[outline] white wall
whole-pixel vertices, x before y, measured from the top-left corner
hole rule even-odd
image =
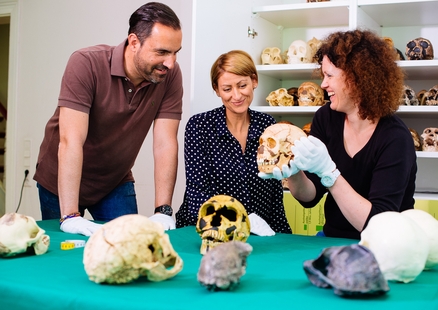
[[[6,212],[14,212],[19,201],[20,191],[25,169],[30,169],[29,182],[25,188],[19,212],[32,216],[37,220],[41,218],[39,207],[38,195],[33,177],[36,162],[46,123],[56,108],[61,78],[67,61],[71,53],[77,49],[90,45],[103,44],[117,45],[126,38],[128,30],[128,21],[132,12],[148,1],[132,0],[128,1],[122,0],[20,0],[12,1],[0,0],[0,16],[2,12],[2,4],[11,11],[11,47],[10,64],[9,107],[13,120],[8,119],[7,137]],[[189,89],[191,62],[191,43],[192,1],[182,0],[161,0],[173,8],[181,20],[183,29],[183,48],[178,57],[184,76],[184,112],[179,134],[180,144],[180,162],[173,206],[179,207],[183,195],[185,182],[182,149],[183,128],[188,117],[190,100]],[[152,139],[149,137],[145,142],[134,168],[140,214],[152,215],[154,202],[153,161],[151,146]],[[25,141],[30,141],[30,160],[25,160],[24,154]]]

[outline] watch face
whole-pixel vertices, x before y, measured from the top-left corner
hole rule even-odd
[[[324,176],[321,178],[321,182],[325,187],[329,187],[333,186],[334,182],[334,178],[331,176]]]
[[[158,207],[154,210],[157,212],[159,212],[166,215],[172,216],[173,212],[172,207],[168,205],[163,205]]]

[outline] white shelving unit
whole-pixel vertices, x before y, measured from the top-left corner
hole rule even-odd
[[[407,42],[418,37],[424,37],[430,40],[435,48],[435,59],[416,61],[402,60],[397,62],[406,74],[405,83],[417,91],[430,88],[438,83],[438,35],[438,20],[437,16],[438,8],[438,0],[407,1],[403,0],[334,0],[326,2],[307,3],[303,0],[288,4],[280,3],[276,5],[272,4],[252,7],[251,11],[255,20],[254,25],[272,29],[272,33],[280,30],[282,34],[281,41],[276,45],[284,51],[294,39],[307,40],[319,35],[324,36],[333,29],[346,29],[365,28],[373,30],[382,36],[387,36],[392,38],[396,47],[403,53]],[[260,78],[261,93],[253,103],[252,108],[272,115],[279,119],[287,119],[300,126],[310,121],[318,107],[272,107],[264,100],[270,91],[283,87],[287,88],[297,86],[306,80],[313,80],[318,83],[319,77],[313,75],[317,64],[300,64],[262,65],[258,64],[257,68]],[[419,169],[417,175],[417,186],[418,192],[414,198],[424,200],[438,200],[438,152],[417,152],[417,160]],[[438,106],[401,106],[397,113],[409,127],[414,129],[421,134],[425,127],[438,127]],[[254,43],[252,55],[257,62],[264,47],[273,46]],[[264,40],[264,37],[254,39]],[[264,28],[262,34],[267,32]]]

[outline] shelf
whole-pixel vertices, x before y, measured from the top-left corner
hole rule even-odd
[[[281,80],[311,80],[320,79],[317,71],[314,70],[320,66],[315,63],[304,63],[302,64],[285,64],[263,65],[258,65],[256,66],[258,73]],[[404,61],[397,61],[397,63],[407,75],[407,80],[438,80],[438,60],[406,60]]]
[[[263,6],[252,7],[252,13],[276,25],[286,28],[320,27],[341,26],[348,26],[349,22],[349,7],[350,1],[331,1],[327,2],[323,2],[291,4]]]
[[[430,152],[416,151],[417,158],[434,158],[432,159],[438,158],[438,152]]]
[[[357,3],[359,8],[369,16],[382,27],[419,26],[438,25],[437,13],[438,11],[438,0],[409,1],[405,0],[358,0]]]

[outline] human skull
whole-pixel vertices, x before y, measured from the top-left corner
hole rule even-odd
[[[277,64],[281,64],[283,63],[283,59],[281,55],[281,50],[277,47],[269,47],[264,49],[261,55],[262,65]]]
[[[311,122],[307,123],[302,127],[302,129],[306,134],[308,136],[310,135],[311,127]]]
[[[151,221],[148,217],[137,214],[124,215],[106,223],[90,237],[84,249],[83,261],[86,273],[91,281],[98,283],[120,284],[130,282],[142,276],[146,276],[148,280],[156,282],[168,279],[176,275],[182,270],[183,262],[170,243],[169,236],[165,233],[162,225]]]
[[[419,37],[408,42],[406,46],[406,50],[405,53],[406,55],[408,60],[432,60],[434,57],[433,47],[430,41],[429,40],[422,37]]]
[[[425,266],[429,252],[429,241],[427,236],[420,226],[409,217],[394,211],[386,211],[373,216],[366,227],[361,233],[361,238],[359,244],[370,249],[377,261],[382,272],[387,280],[397,281],[407,283],[413,281],[421,273]]]
[[[290,147],[294,145],[294,142],[302,137],[306,137],[305,132],[300,128],[294,125],[286,123],[278,123],[267,127],[259,139],[259,145],[257,153],[257,162],[259,171],[266,173],[271,173],[276,166],[281,170],[283,165],[288,165],[290,160],[293,159],[293,154]]]
[[[287,92],[289,91],[285,88],[280,88],[276,90],[271,92],[266,99],[266,100],[270,105],[271,106],[293,106],[294,104],[294,97]]]
[[[311,50],[307,43],[305,41],[301,40],[294,40],[290,45],[287,53],[288,59],[288,63],[290,64],[309,63],[312,61]]]
[[[298,102],[299,106],[320,106],[324,105],[324,93],[321,87],[317,84],[313,82],[307,81],[308,82],[304,82],[299,86],[298,91]]]
[[[422,149],[421,139],[420,136],[416,130],[412,128],[409,128],[409,130],[413,139],[414,145],[416,151],[421,151]]]
[[[418,101],[420,105],[425,105],[425,103],[423,99],[424,98],[424,94],[428,91],[424,89],[422,90],[421,90],[418,92],[417,92],[416,96]]]
[[[319,40],[314,37],[311,40],[307,41],[307,47],[308,45],[310,52],[310,61],[308,62],[316,62],[316,60],[314,58],[315,55],[318,50],[322,44],[322,41]]]
[[[438,105],[438,84],[437,84],[424,93],[422,99],[422,105],[434,106]]]
[[[41,229],[36,223],[36,222],[32,217],[16,213],[7,213],[0,218],[0,256],[5,257],[9,257],[26,252],[29,250],[33,250],[36,255],[41,255],[47,252],[50,244],[50,237],[45,234],[45,230]]]
[[[203,255],[213,248],[223,243],[231,241],[240,241],[245,242],[250,234],[250,221],[245,207],[235,198],[227,195],[217,195],[212,197],[200,206],[196,228],[196,229],[202,240],[200,251]]]
[[[400,105],[406,105],[410,106],[419,105],[419,102],[416,96],[415,92],[410,86],[406,85],[404,85],[404,89],[402,95],[402,96],[400,99]]]
[[[428,152],[434,152],[438,151],[438,128],[430,127],[424,129],[423,133],[421,134],[422,142],[422,150]]]
[[[426,234],[428,238],[429,242],[429,252],[425,266],[425,270],[430,269],[438,265],[438,220],[433,217],[432,215],[425,211],[418,209],[410,209],[402,212],[402,214],[409,217],[419,225],[423,230]]]
[[[246,273],[247,257],[252,251],[252,247],[250,244],[239,241],[229,241],[231,242],[222,243],[210,250],[203,256],[197,276],[198,281],[209,290],[233,290],[240,282],[240,278]]]

